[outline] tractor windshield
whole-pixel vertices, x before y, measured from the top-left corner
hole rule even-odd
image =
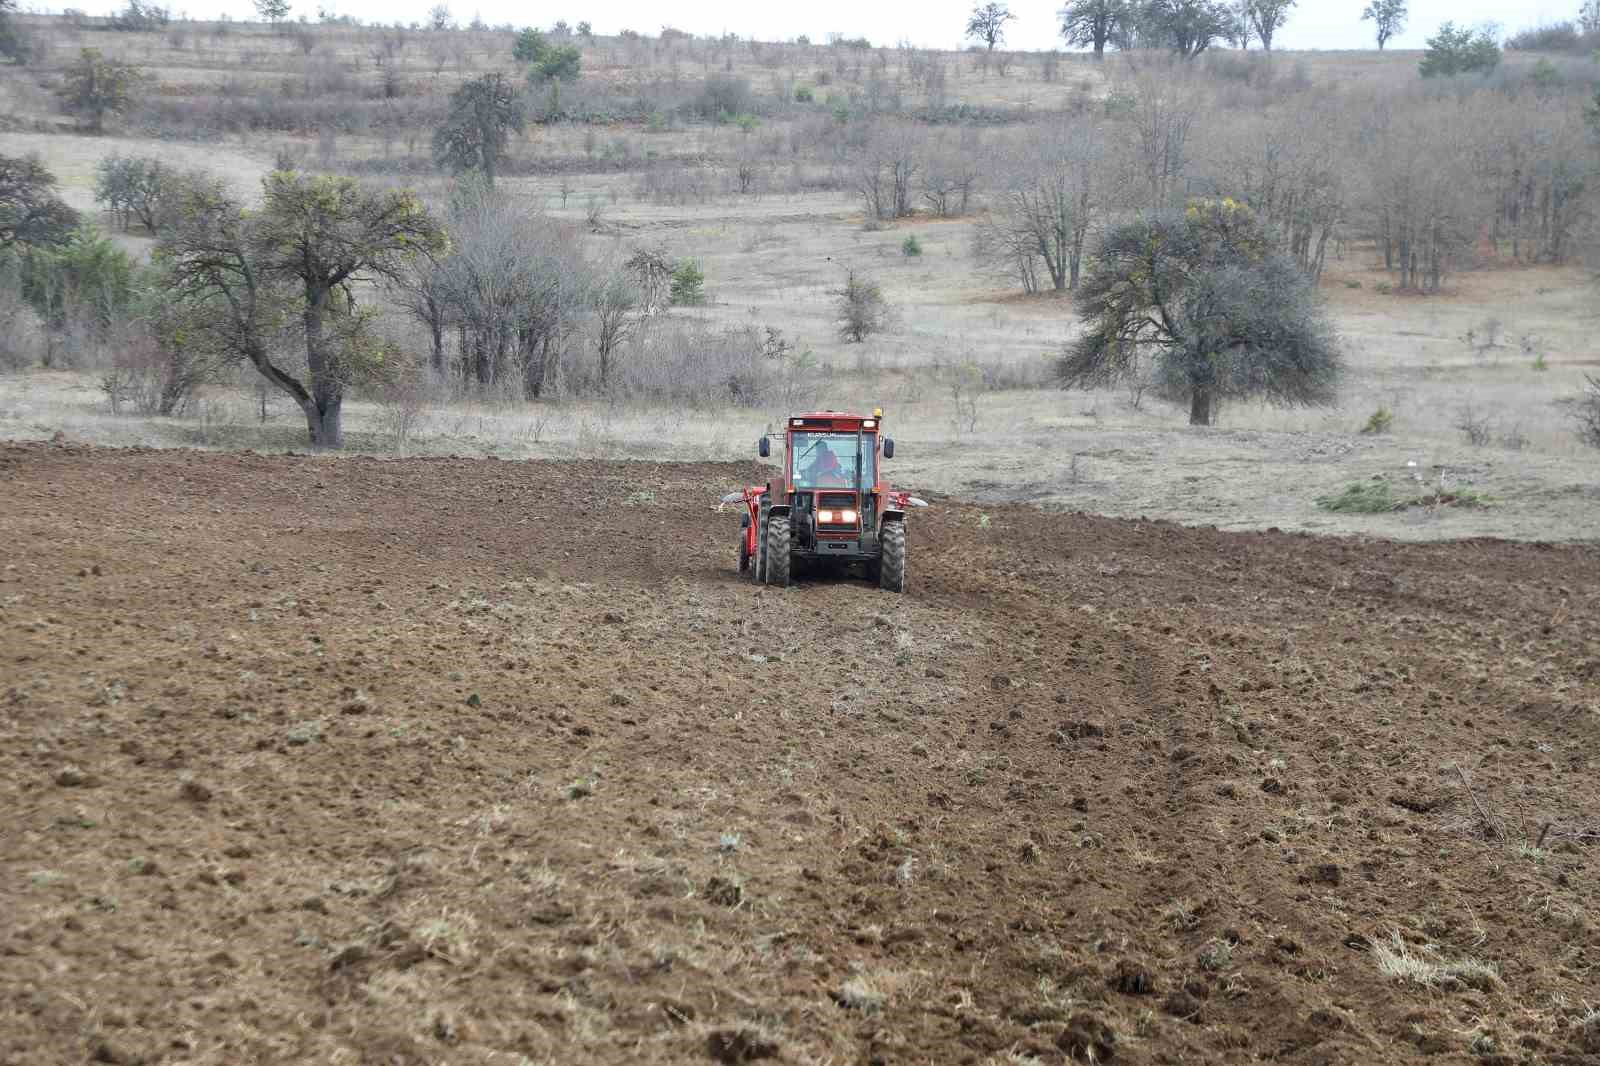
[[[867,433],[858,437],[852,433],[818,433],[796,432],[791,437],[791,481],[798,488],[852,487],[857,484],[857,449],[859,440],[861,469],[859,484],[870,487],[875,481],[875,434]]]

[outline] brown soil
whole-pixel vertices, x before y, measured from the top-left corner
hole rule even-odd
[[[0,1063],[244,1063],[1055,1062],[1600,1062],[1599,904],[1600,550],[1480,541],[1421,545],[1209,530],[997,507],[942,501],[914,516],[909,594],[820,579],[783,592],[745,585],[732,571],[737,517],[709,504],[756,473],[748,466],[295,458],[4,445],[0,460]],[[1484,961],[1413,986],[1380,975],[1377,949],[1397,940],[1422,962]]]

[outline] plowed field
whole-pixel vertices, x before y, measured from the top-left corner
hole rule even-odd
[[[1415,545],[1208,530],[942,501],[912,517],[910,592],[898,598],[858,583],[816,580],[785,591],[754,588],[732,572],[737,517],[712,502],[756,473],[750,466],[326,459],[0,445],[0,1063],[645,1063],[1390,1062],[1600,1063],[1600,548],[1480,542]]]

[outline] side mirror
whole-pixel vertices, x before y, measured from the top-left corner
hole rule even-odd
[[[883,457],[886,459],[893,459],[895,452],[895,444],[893,438],[885,438],[883,442]]]
[[[769,438],[764,436],[758,440],[758,453],[760,457],[765,458],[770,457],[770,445]]]

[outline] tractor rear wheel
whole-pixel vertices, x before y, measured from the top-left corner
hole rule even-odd
[[[790,550],[791,546],[790,523],[787,515],[780,515],[769,520],[766,552],[767,584],[779,587],[787,587],[790,582],[791,558]]]
[[[884,524],[881,533],[881,558],[878,564],[878,578],[880,587],[887,591],[898,593],[904,592],[906,572],[906,544],[904,524],[897,521]]]

